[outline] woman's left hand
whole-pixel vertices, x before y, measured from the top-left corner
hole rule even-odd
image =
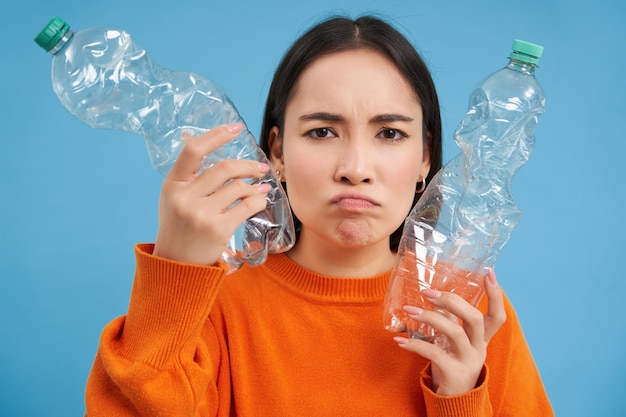
[[[488,342],[506,320],[503,297],[494,273],[491,269],[485,281],[485,288],[488,299],[488,311],[484,316],[480,311],[456,294],[427,289],[422,292],[433,305],[450,312],[462,320],[462,324],[457,324],[438,312],[425,310],[410,306],[404,307],[410,318],[429,325],[448,337],[450,347],[448,352],[431,343],[417,339],[409,339],[402,337],[393,338],[402,348],[420,355],[431,361],[432,383],[431,389],[438,394],[448,396],[462,394],[475,388],[485,362]]]

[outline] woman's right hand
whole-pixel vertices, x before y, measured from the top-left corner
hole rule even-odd
[[[185,136],[183,149],[162,185],[159,208],[159,226],[153,255],[181,262],[206,265],[216,264],[238,226],[248,218],[266,208],[266,194],[272,189],[269,184],[252,185],[245,182],[242,178],[260,178],[271,168],[266,164],[251,160],[222,160],[199,174],[197,173],[205,156],[237,136],[243,127],[240,123],[220,126],[198,136]],[[239,203],[231,207],[237,200]]]

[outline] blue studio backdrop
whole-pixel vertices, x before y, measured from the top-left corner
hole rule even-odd
[[[224,87],[255,135],[259,132],[265,96],[275,67],[290,43],[309,26],[332,13],[351,14],[374,13],[389,18],[417,46],[434,74],[442,106],[446,160],[459,153],[451,134],[465,112],[470,91],[484,76],[504,66],[514,38],[542,44],[546,49],[536,74],[547,94],[547,109],[536,131],[536,148],[528,164],[517,173],[513,186],[514,198],[524,215],[500,256],[497,270],[499,281],[513,301],[557,415],[573,417],[626,415],[625,317],[621,309],[626,291],[624,271],[618,267],[626,226],[620,219],[626,146],[623,132],[626,88],[624,42],[626,38],[626,3],[620,0],[434,1],[411,0],[221,1],[181,0],[167,3],[142,0],[110,0],[105,2],[24,0],[1,3],[3,45],[0,72],[0,117],[2,122],[0,172],[0,416],[76,416],[84,414],[84,388],[103,326],[126,311],[134,270],[133,243],[154,241],[157,225],[157,207],[162,176],[151,168],[142,137],[128,133],[91,129],[67,113],[54,94],[50,82],[50,57],[32,39],[55,14],[67,20],[75,30],[101,25],[124,29],[162,65],[171,69],[204,74]]]

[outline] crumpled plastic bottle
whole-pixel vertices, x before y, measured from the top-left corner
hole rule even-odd
[[[383,326],[390,332],[408,332],[409,337],[430,341],[446,350],[450,349],[449,338],[431,327],[411,319],[403,310],[403,306],[415,306],[425,309],[438,311],[453,320],[459,319],[429,303],[421,293],[423,289],[430,288],[458,294],[476,307],[484,294],[484,281],[489,269],[495,267],[498,254],[509,238],[521,215],[512,198],[511,185],[513,175],[529,158],[534,147],[534,130],[545,107],[545,95],[534,74],[544,47],[516,39],[507,65],[489,76],[475,88],[469,99],[469,108],[453,135],[462,152],[443,167],[435,176],[407,218],[384,303]]]
[[[65,21],[55,16],[34,39],[40,46],[53,55],[51,69],[53,89],[61,102],[73,115],[91,127],[120,130],[143,135],[153,167],[164,175],[170,170],[182,148],[184,134],[197,135],[221,124],[240,123],[245,124],[236,109],[220,86],[201,75],[188,72],[174,72],[156,64],[144,49],[134,42],[129,34],[122,30],[101,27],[91,28],[73,32]],[[262,179],[248,181],[255,183],[267,183],[271,185],[266,209],[245,221],[237,230],[221,257],[231,273],[245,263],[256,265],[263,263],[269,254],[286,251],[294,245],[295,233],[291,212],[285,192],[273,172],[269,172]],[[206,156],[200,167],[200,172],[224,159],[249,159],[269,163],[258,144],[245,126],[238,137]]]

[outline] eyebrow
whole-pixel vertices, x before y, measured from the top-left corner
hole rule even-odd
[[[314,112],[316,113],[306,114],[299,117],[299,120],[317,120],[331,122],[339,122],[344,121],[343,117],[337,114],[330,113],[324,112]],[[370,119],[370,123],[385,123],[398,121],[407,122],[411,122],[415,120],[410,117],[398,114],[389,113],[391,114],[383,114],[377,115]]]
[[[336,114],[324,112],[314,112],[316,113],[307,114],[300,116],[299,119],[304,121],[309,120],[316,120],[334,122],[339,122],[345,119],[341,116]]]
[[[370,122],[374,123],[391,122],[399,121],[406,122],[410,122],[414,121],[414,119],[410,117],[402,115],[396,114],[383,114],[373,117],[375,118],[370,119]]]

